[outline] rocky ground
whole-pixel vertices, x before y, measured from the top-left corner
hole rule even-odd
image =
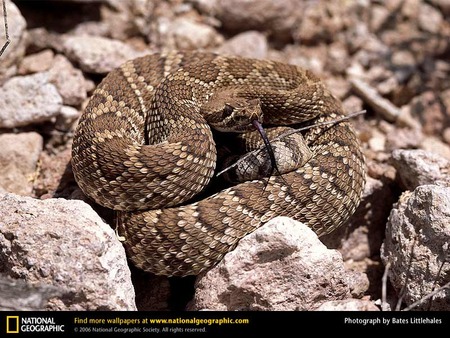
[[[397,310],[407,308],[427,310],[450,310],[450,4],[447,0],[327,1],[288,0],[153,0],[41,1],[27,2],[6,0],[10,42],[0,61],[0,309],[143,310],[215,309],[224,310]],[[76,185],[70,165],[73,131],[92,91],[105,74],[126,60],[155,51],[165,51],[173,49],[202,49],[249,57],[273,59],[302,66],[321,76],[350,113],[366,109],[366,114],[353,119],[366,156],[368,172],[363,201],[347,226],[319,240],[307,227],[285,218],[275,219],[246,238],[217,266],[198,278],[169,278],[153,276],[128,265],[123,248],[114,232],[112,213],[88,201]]]

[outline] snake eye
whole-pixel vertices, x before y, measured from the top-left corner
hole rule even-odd
[[[232,115],[233,111],[234,111],[234,107],[230,106],[232,105],[225,104],[225,106],[223,110],[222,111],[222,119],[224,119]]]

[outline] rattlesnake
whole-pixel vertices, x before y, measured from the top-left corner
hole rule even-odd
[[[76,180],[83,192],[99,204],[117,211],[118,230],[130,259],[138,267],[156,274],[181,276],[198,273],[214,265],[236,246],[239,240],[269,220],[279,215],[289,216],[306,223],[319,235],[331,232],[347,220],[359,204],[365,180],[364,161],[358,140],[349,122],[341,122],[325,125],[320,123],[337,119],[344,115],[341,104],[310,71],[278,62],[217,55],[205,52],[173,52],[166,54],[154,54],[129,61],[107,75],[94,92],[75,132],[72,153],[72,166]],[[241,122],[244,131],[250,129],[248,121],[258,119],[266,126],[288,125],[294,128],[307,124],[312,127],[302,133],[313,157],[293,172],[248,181],[227,187],[209,196],[194,197],[208,186],[216,168],[216,149],[212,131],[205,118],[218,130],[226,130],[246,117],[233,115],[238,111],[247,116],[247,122]],[[245,102],[259,111],[250,111]],[[228,100],[235,101],[235,108]]]

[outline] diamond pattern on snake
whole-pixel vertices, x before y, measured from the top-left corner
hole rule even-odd
[[[72,152],[72,166],[76,180],[83,192],[98,204],[117,211],[118,229],[129,258],[139,268],[159,275],[176,276],[195,275],[215,265],[245,236],[276,216],[287,216],[306,223],[319,235],[327,234],[344,224],[355,211],[360,201],[365,182],[365,164],[359,142],[350,122],[325,123],[341,119],[345,114],[341,104],[314,74],[297,66],[271,61],[219,55],[206,52],[172,52],[165,54],[155,54],[128,61],[107,75],[95,90],[81,118],[74,137]],[[260,126],[266,133],[270,146],[266,148],[254,126]],[[227,166],[232,168],[223,175],[231,181],[219,180],[216,173]],[[311,128],[295,133],[289,132],[304,126]]]

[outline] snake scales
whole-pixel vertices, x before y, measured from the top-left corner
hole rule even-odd
[[[281,214],[307,223],[318,235],[329,233],[345,222],[354,212],[359,203],[364,183],[364,161],[358,140],[350,124],[346,122],[325,125],[317,123],[336,119],[343,115],[341,104],[312,73],[295,66],[275,62],[223,56],[201,52],[173,52],[165,55],[155,54],[129,61],[107,75],[94,92],[76,130],[72,150],[72,165],[77,182],[84,193],[101,205],[118,211],[118,229],[130,259],[138,267],[157,274],[181,276],[198,273],[212,266],[236,246],[239,240],[269,220]],[[301,133],[313,156],[306,163],[291,172],[239,183],[202,198],[191,200],[209,184],[216,168],[216,146],[209,123],[219,130],[237,129],[250,130],[249,121],[259,119],[269,131],[271,126],[286,125],[295,128],[309,123],[313,127]],[[226,100],[235,101],[235,107]]]

